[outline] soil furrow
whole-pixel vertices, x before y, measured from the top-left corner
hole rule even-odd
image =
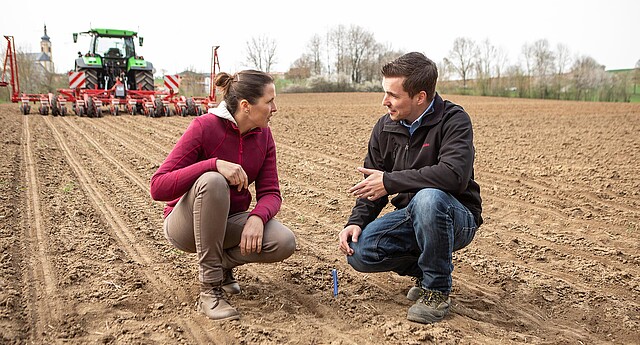
[[[31,279],[25,280],[25,285],[33,289],[35,297],[40,302],[31,304],[34,309],[34,331],[32,335],[36,340],[38,334],[47,334],[48,328],[58,323],[62,312],[58,298],[56,271],[51,268],[52,259],[47,250],[47,244],[50,242],[44,228],[39,185],[35,168],[37,163],[34,157],[32,142],[33,138],[30,131],[29,118],[25,116],[23,123],[23,136],[24,158],[26,167],[27,195],[27,213],[25,221],[25,227],[29,239],[30,254],[27,255],[31,269]]]

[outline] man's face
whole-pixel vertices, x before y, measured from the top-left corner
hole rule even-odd
[[[406,78],[404,77],[383,77],[382,85],[385,93],[382,103],[383,106],[387,107],[389,113],[392,120],[396,121],[405,120],[410,123],[416,120],[422,113],[424,109],[419,109],[419,101],[422,93],[419,93],[413,97],[409,97],[409,95],[403,88],[402,84]]]

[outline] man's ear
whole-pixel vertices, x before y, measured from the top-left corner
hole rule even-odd
[[[425,103],[428,98],[428,96],[426,92],[425,91],[421,91],[417,94],[418,98],[417,100],[419,105],[420,104]]]

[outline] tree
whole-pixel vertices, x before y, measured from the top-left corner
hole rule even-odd
[[[311,73],[314,75],[320,75],[322,72],[322,61],[321,57],[322,51],[322,41],[321,37],[316,33],[311,39],[308,44],[309,57],[310,57],[312,65],[311,68]]]
[[[565,91],[566,78],[564,75],[571,62],[570,52],[568,47],[564,44],[560,43],[556,47],[555,58],[556,56],[556,75],[554,79],[554,88],[556,91],[556,98],[560,100],[561,95],[565,94],[566,90]]]
[[[335,57],[335,72],[338,74],[347,72],[346,68],[347,64],[347,44],[348,38],[347,34],[346,29],[344,25],[340,25],[330,30],[327,36],[328,41],[328,45],[333,52]]]
[[[362,73],[363,61],[368,58],[369,58],[374,48],[376,43],[372,33],[365,30],[361,27],[353,25],[348,29],[348,45],[347,45],[349,54],[348,58],[350,65],[351,82],[358,84],[362,82]]]
[[[577,59],[574,64],[571,71],[573,78],[573,84],[576,91],[575,98],[577,100],[594,100],[594,94],[598,87],[602,85],[607,78],[604,66],[599,64],[596,60],[588,56],[584,56]]]
[[[475,67],[477,80],[481,95],[485,96],[490,94],[491,82],[493,75],[493,65],[497,59],[498,49],[490,43],[489,39],[485,39],[478,48],[478,53],[476,57]]]
[[[533,61],[534,61],[533,69],[535,77],[535,86],[539,93],[537,97],[544,98],[548,98],[549,91],[548,87],[550,78],[555,69],[555,56],[549,47],[549,43],[545,38],[534,42],[532,46]]]
[[[463,88],[467,89],[467,81],[471,76],[477,54],[476,44],[471,39],[460,37],[455,39],[453,47],[449,53],[448,58],[445,58],[445,63],[453,69],[463,79]]]
[[[247,62],[257,69],[269,73],[273,65],[277,62],[275,58],[277,43],[273,40],[265,36],[252,37],[251,40],[246,42],[247,50]]]
[[[306,79],[311,77],[314,66],[314,58],[308,54],[304,54],[294,62],[289,70],[284,76],[288,79],[299,80]]]

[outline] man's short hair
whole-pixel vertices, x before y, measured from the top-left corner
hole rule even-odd
[[[434,62],[421,53],[417,52],[409,52],[386,64],[382,67],[381,72],[384,77],[405,77],[403,84],[403,89],[412,97],[422,91],[426,92],[429,101],[433,99],[438,76],[437,66]]]

